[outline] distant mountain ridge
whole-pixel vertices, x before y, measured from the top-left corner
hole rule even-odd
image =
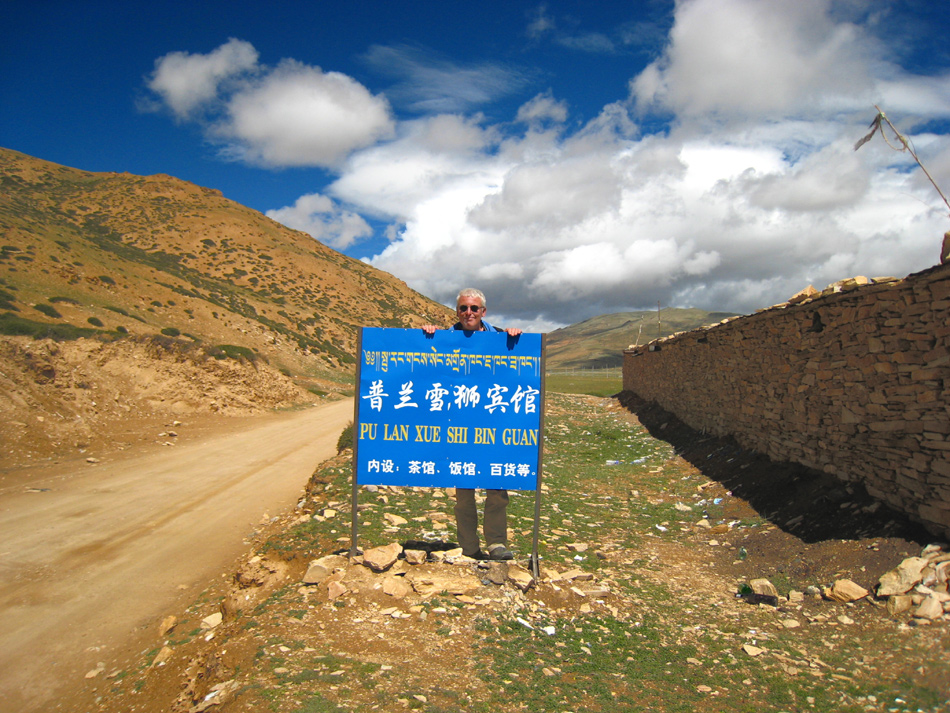
[[[170,334],[212,345],[230,345],[245,349],[292,373],[352,368],[358,326],[413,327],[428,323],[450,323],[452,311],[416,292],[391,275],[332,250],[306,234],[288,228],[211,190],[165,175],[143,176],[115,173],[93,173],[63,166],[0,148],[0,315],[7,333],[21,323],[39,322],[118,334]]]
[[[643,344],[663,336],[712,324],[737,315],[733,313],[704,311],[699,309],[667,308],[658,311],[644,311],[624,312],[598,316],[552,332],[546,337],[547,370],[560,369],[614,367],[622,366],[624,349],[635,343]]]

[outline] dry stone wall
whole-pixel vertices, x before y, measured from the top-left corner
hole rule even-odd
[[[823,292],[802,293],[786,304],[624,350],[623,388],[655,402],[697,430],[735,438],[738,443],[778,461],[796,462],[835,475],[845,481],[862,483],[871,494],[940,535],[950,537],[950,263],[899,280],[854,278],[831,286]]]

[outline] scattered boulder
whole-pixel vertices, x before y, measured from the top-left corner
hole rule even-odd
[[[429,554],[423,550],[407,549],[403,552],[406,562],[412,565],[420,565],[426,563]]]
[[[469,572],[452,570],[447,572],[431,568],[425,564],[410,571],[405,576],[415,591],[424,596],[429,596],[444,593],[455,595],[462,595],[467,594],[481,587],[481,581]]]
[[[363,564],[376,572],[382,572],[390,568],[397,560],[403,549],[401,545],[397,543],[391,543],[389,545],[373,548],[363,553]]]
[[[456,548],[444,552],[444,561],[451,564],[469,564],[478,561],[463,554],[462,548]]]
[[[220,611],[212,614],[201,620],[201,628],[206,630],[215,628],[222,623],[223,615]]]
[[[236,680],[232,679],[221,683],[215,684],[204,698],[190,709],[189,713],[203,713],[211,708],[215,706],[221,706],[233,700],[241,686]]]
[[[610,590],[608,586],[602,583],[598,583],[594,584],[589,584],[579,588],[583,591],[585,596],[596,599],[604,597],[610,594]]]
[[[749,584],[754,594],[770,597],[778,598],[778,590],[768,579],[758,578],[750,581]]]
[[[98,676],[105,671],[105,665],[103,662],[99,662],[96,668],[89,671],[85,674],[85,679],[90,679],[94,678]]]
[[[877,596],[882,597],[904,594],[922,581],[924,569],[929,565],[929,560],[923,557],[911,557],[906,559],[896,568],[881,576],[877,590]]]
[[[920,556],[906,558],[894,569],[881,576],[876,593],[879,598],[887,599],[886,606],[889,615],[896,617],[909,613],[913,618],[911,623],[926,624],[939,619],[946,620],[950,611],[950,593],[948,593],[948,575],[950,575],[950,554],[944,545],[933,544],[924,548]]]
[[[308,585],[317,585],[323,583],[332,573],[347,569],[348,563],[347,558],[339,555],[329,555],[310,562],[308,569],[303,578],[302,583]]]
[[[403,576],[388,576],[383,582],[382,588],[384,593],[395,598],[400,599],[408,595],[413,589]]]
[[[532,573],[520,565],[516,564],[509,564],[508,571],[508,579],[517,587],[524,592],[536,584],[535,579]]]
[[[173,654],[173,649],[167,646],[163,646],[159,652],[157,653],[150,666],[152,668],[163,665],[165,663],[170,659]]]
[[[886,606],[889,615],[893,616],[897,616],[903,613],[910,611],[913,606],[913,597],[908,595],[895,595],[888,598]]]
[[[235,574],[235,582],[240,588],[261,587],[270,581],[278,571],[278,567],[258,556],[254,556]]]
[[[856,601],[868,596],[869,592],[859,585],[848,579],[842,579],[834,582],[832,587],[824,589],[823,594],[827,599],[842,603],[846,603]]]
[[[930,620],[941,618],[944,614],[943,603],[935,596],[931,595],[924,599],[914,612],[914,617]]]
[[[498,585],[503,585],[508,579],[509,567],[508,563],[501,561],[488,562],[486,568],[486,579],[493,584]]]
[[[554,572],[550,573],[549,578],[553,581],[559,580],[570,581],[576,580],[583,581],[588,580],[593,578],[593,575],[579,568],[573,568],[561,573]]]
[[[177,626],[178,618],[172,614],[163,619],[159,627],[159,635],[163,637],[172,631]]]

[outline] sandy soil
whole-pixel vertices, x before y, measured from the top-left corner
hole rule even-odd
[[[0,486],[0,693],[4,709],[25,712],[47,710],[73,684],[104,661],[135,653],[153,639],[158,620],[190,601],[247,548],[247,540],[261,524],[278,513],[293,508],[316,465],[333,454],[341,430],[352,417],[352,401],[345,400],[296,412],[239,418],[186,419],[176,428],[183,435],[144,447],[103,455],[95,464],[79,458],[47,466],[5,471]]]

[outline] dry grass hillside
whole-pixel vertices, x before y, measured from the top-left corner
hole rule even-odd
[[[63,440],[76,444],[102,431],[106,422],[151,415],[166,417],[182,412],[267,408],[317,398],[314,394],[348,389],[359,326],[411,327],[430,322],[448,323],[451,311],[408,288],[407,284],[223,197],[221,193],[170,177],[85,172],[0,148],[0,378],[4,452],[23,451],[28,441]]]
[[[641,311],[616,313],[598,316],[555,331],[548,335],[546,346],[548,369],[619,367],[623,364],[623,350],[635,343],[643,344],[658,338],[712,324],[737,315],[733,313],[719,312],[710,312],[698,309],[666,308],[659,312]]]

